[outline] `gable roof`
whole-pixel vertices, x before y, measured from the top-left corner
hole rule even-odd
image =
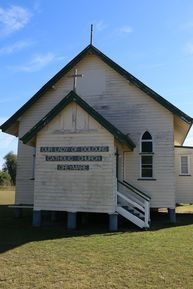
[[[102,60],[108,65],[133,84],[139,88],[167,109],[178,116],[183,120],[189,124],[193,123],[193,119],[161,96],[132,75],[120,66],[113,61],[94,46],[90,44],[72,60],[52,78],[29,100],[14,114],[4,123],[0,127],[2,131],[6,131],[10,125],[11,125],[34,103],[49,89],[60,79],[76,65],[85,55],[89,54],[93,54],[97,56]]]
[[[31,129],[22,137],[20,139],[24,144],[29,142],[40,130],[44,127],[59,113],[70,103],[73,102],[77,103],[78,105],[90,115],[99,123],[113,135],[120,143],[125,144],[131,149],[132,149],[132,151],[135,146],[134,142],[128,137],[129,136],[124,134],[107,120],[93,108],[74,92],[72,91],[65,97],[64,97],[62,101],[61,101],[47,114]]]

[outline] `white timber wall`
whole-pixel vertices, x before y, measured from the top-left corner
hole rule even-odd
[[[17,169],[16,184],[16,188],[15,203],[18,204],[33,204],[34,183],[33,166],[33,160],[34,148],[27,146],[23,144],[19,141],[18,145],[17,160]]]
[[[34,209],[39,210],[59,210],[75,212],[98,212],[111,213],[115,212],[116,200],[116,187],[114,186],[116,177],[115,164],[115,158],[114,137],[99,124],[75,103],[71,103],[49,124],[41,131],[37,134],[37,143],[35,184],[34,201]],[[75,147],[82,146],[86,147],[90,146],[94,147],[98,146],[108,147],[108,151],[102,152],[41,152],[41,147],[67,147]],[[46,161],[46,156],[50,157],[57,156],[79,156],[102,157],[102,161]],[[89,166],[89,170],[57,170],[58,165],[84,165]]]
[[[123,167],[123,155],[119,157],[122,167],[122,173],[118,175],[123,178],[123,169],[125,169],[124,178],[143,190],[147,193],[152,196],[152,206],[157,207],[173,207],[175,203],[175,179],[174,156],[174,137],[173,114],[158,103],[135,86],[130,83],[97,57],[93,55],[88,55],[76,65],[78,72],[84,74],[84,77],[77,80],[77,94],[92,106],[108,120],[123,132],[129,134],[137,146],[134,152],[127,154],[125,161],[125,167]],[[72,70],[68,74],[57,82],[54,89],[50,88],[30,109],[24,113],[20,120],[20,124],[19,135],[22,136],[32,127],[62,99],[66,96],[72,88],[72,80],[68,76],[72,74]],[[140,160],[139,151],[139,141],[142,134],[146,129],[151,133],[154,140],[154,176],[157,181],[138,181]],[[29,166],[28,162],[22,157],[23,167],[27,169]],[[22,193],[18,191],[17,194]]]
[[[182,147],[175,147],[175,154],[176,174],[176,203],[193,203],[193,146],[192,148]],[[189,174],[186,176],[181,175],[181,156],[188,156],[189,160]]]

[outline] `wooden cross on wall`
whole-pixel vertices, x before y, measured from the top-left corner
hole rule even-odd
[[[76,92],[77,82],[77,78],[79,77],[83,77],[83,74],[78,74],[78,70],[76,68],[74,71],[74,74],[69,76],[71,78],[73,78],[73,91]]]

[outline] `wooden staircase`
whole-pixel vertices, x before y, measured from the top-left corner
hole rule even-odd
[[[122,181],[124,182],[118,180],[117,183],[117,206],[116,210],[119,214],[139,227],[142,228],[148,229],[150,225],[150,202],[151,198],[147,195],[132,185],[125,181]]]

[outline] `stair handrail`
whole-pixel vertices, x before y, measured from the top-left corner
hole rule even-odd
[[[151,199],[151,197],[137,188],[131,184],[124,180],[122,181],[131,189],[132,188],[134,190],[141,196],[148,201],[152,200]]]
[[[130,199],[123,194],[121,192],[117,191],[117,195],[121,198],[125,200],[126,202],[139,209],[140,211],[145,212],[145,207],[134,201]]]
[[[123,181],[123,182],[119,180],[117,180],[118,183],[124,186],[128,189],[129,189],[137,195],[149,202],[151,199],[151,197],[147,195],[132,185],[124,180]]]

